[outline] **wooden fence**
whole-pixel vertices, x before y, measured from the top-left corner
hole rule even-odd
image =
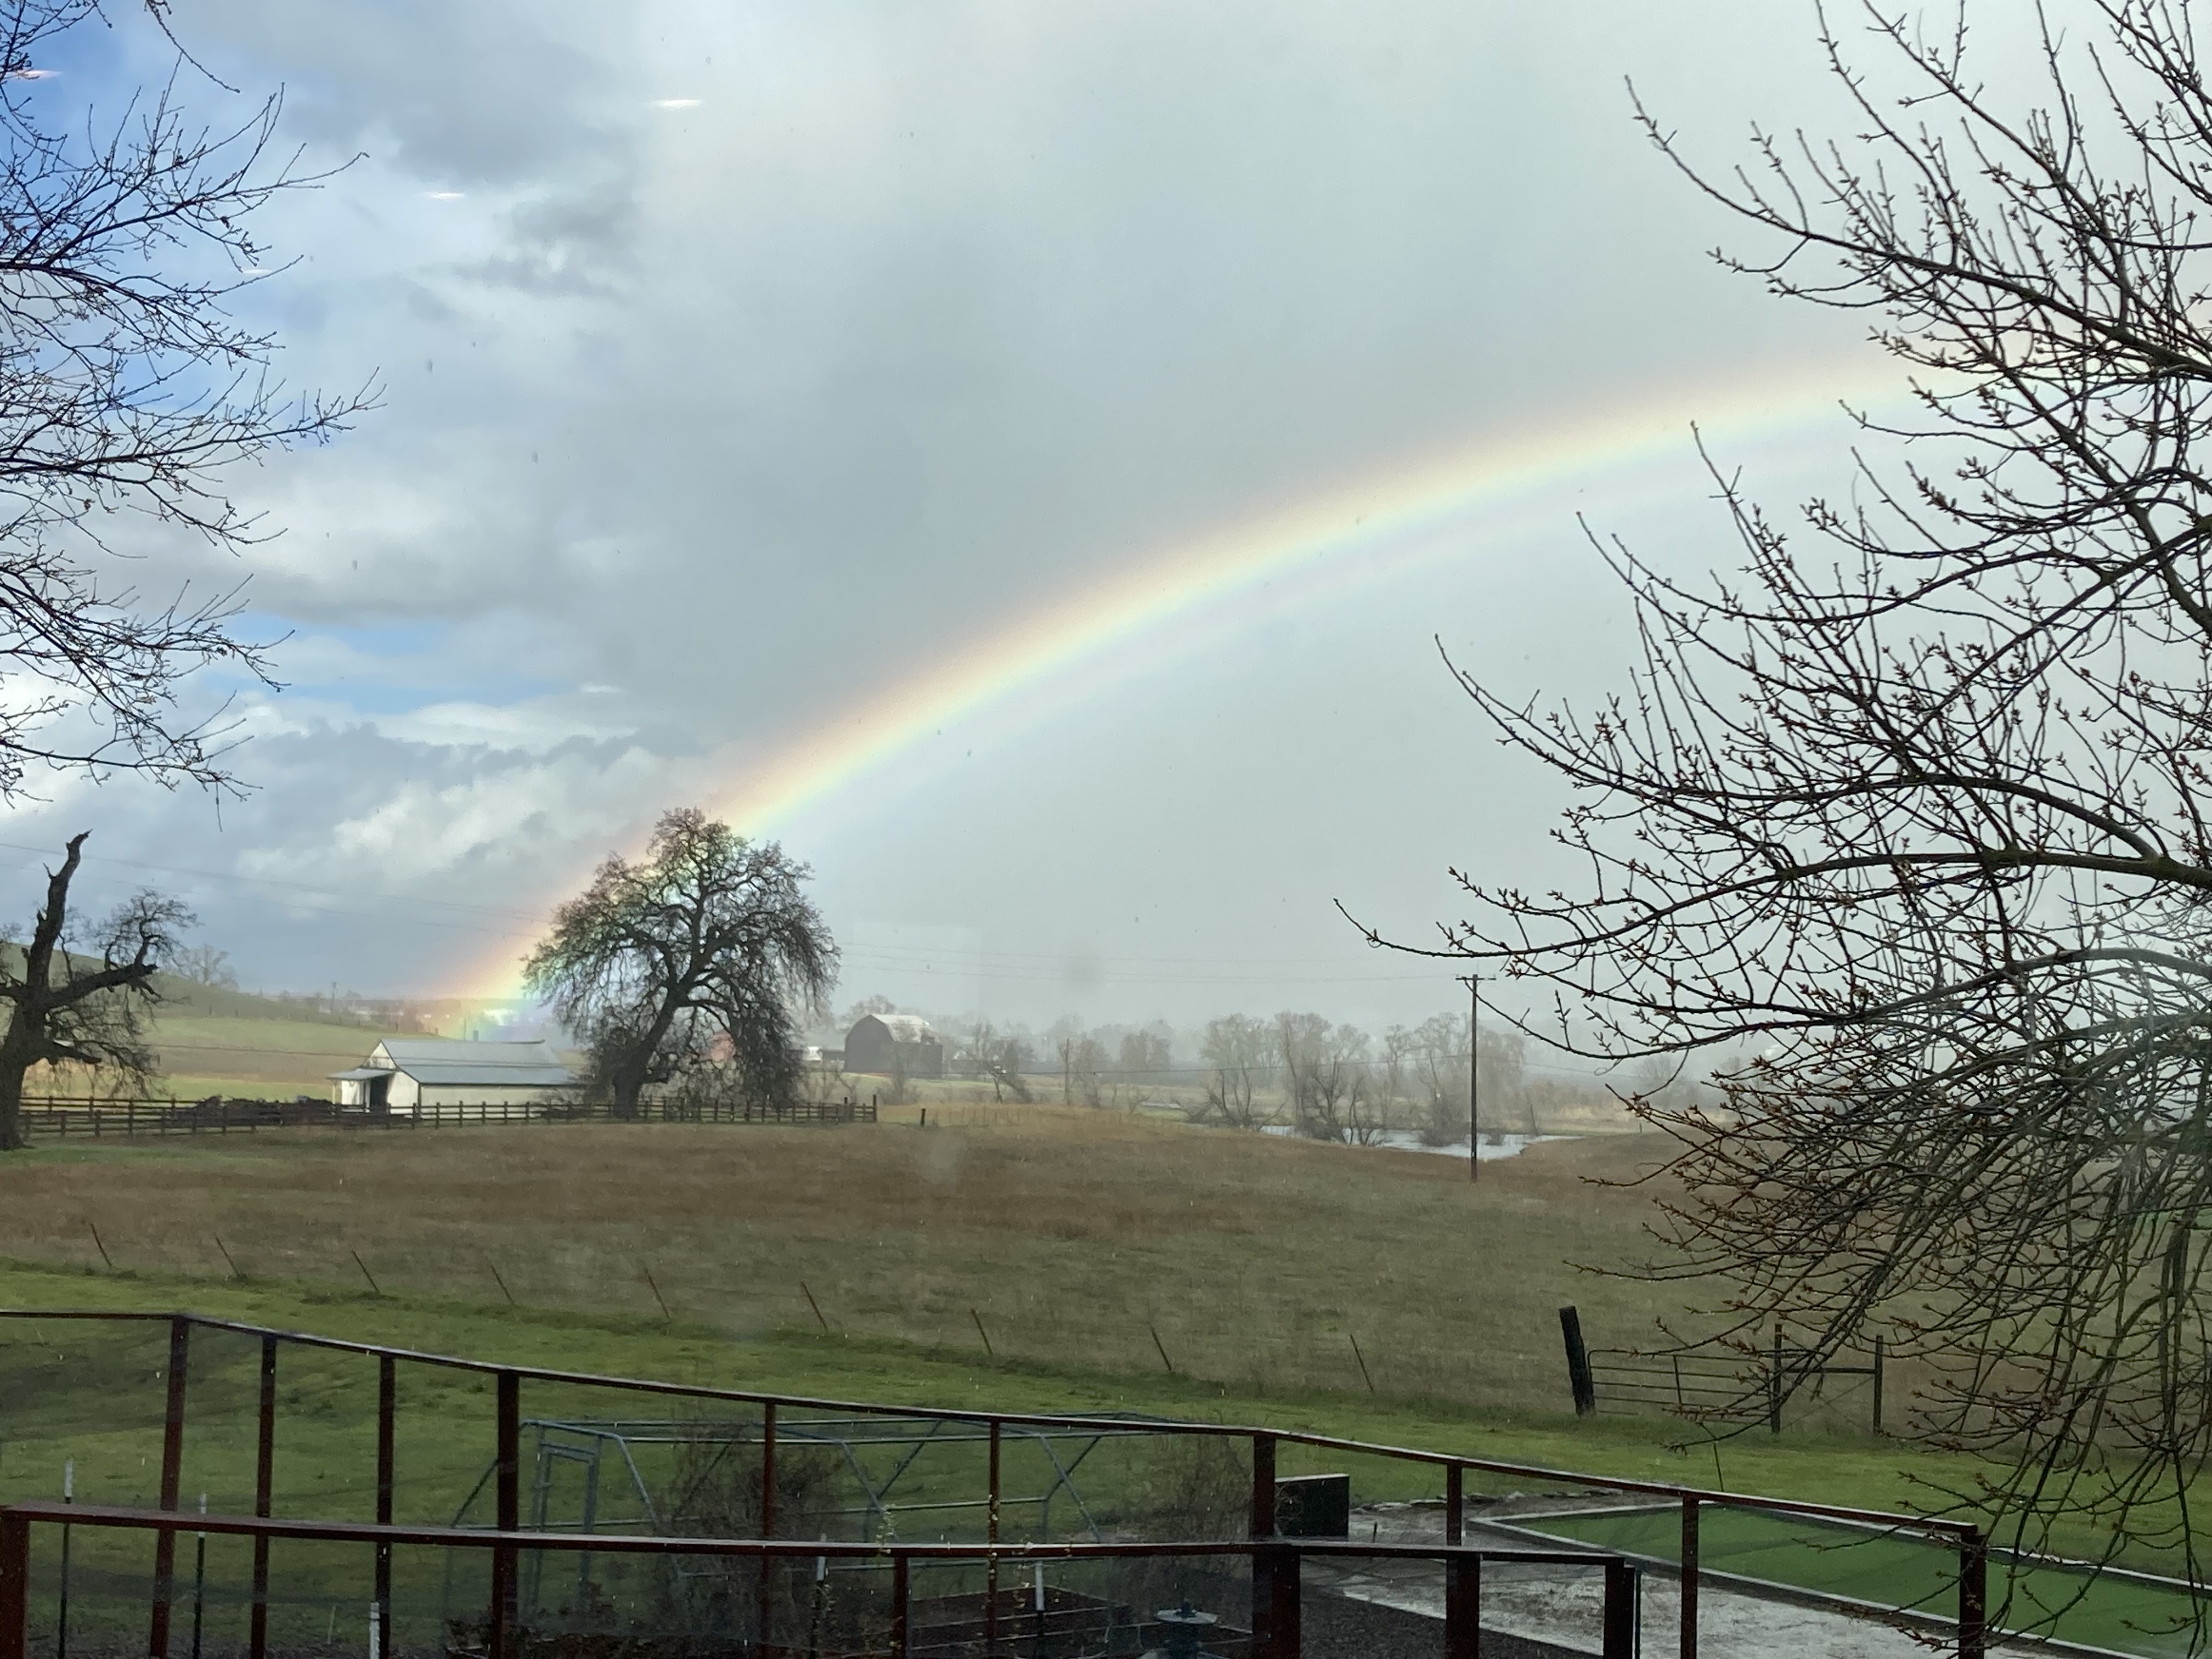
[[[585,1121],[804,1124],[875,1123],[878,1111],[873,1101],[771,1103],[644,1103],[634,1116],[622,1117],[610,1104],[578,1102],[443,1103],[378,1112],[310,1100],[274,1101],[242,1099],[99,1101],[46,1097],[24,1098],[20,1121],[30,1138],[59,1139],[233,1133],[287,1127],[390,1131]]]

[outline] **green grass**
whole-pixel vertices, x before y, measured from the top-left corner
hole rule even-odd
[[[1894,1510],[1974,1486],[1975,1465],[1863,1433],[1853,1412],[1684,1451],[1682,1425],[1665,1417],[1575,1419],[1565,1406],[1556,1308],[1576,1302],[1595,1344],[1633,1341],[1658,1316],[1681,1318],[1686,1289],[1586,1273],[1643,1250],[1652,1189],[1593,1182],[1634,1176],[1655,1154],[1637,1136],[1549,1145],[1486,1170],[1477,1187],[1449,1159],[1280,1141],[1061,1108],[976,1109],[959,1122],[838,1130],[588,1125],[370,1133],[298,1131],[185,1142],[44,1148],[0,1162],[0,1305],[173,1310],[520,1364],[902,1405],[1055,1412],[1124,1411],[1285,1428],[1518,1463]],[[27,1334],[0,1322],[0,1498],[56,1495],[63,1459],[76,1458],[87,1501],[147,1502],[157,1472],[164,1336],[36,1322]],[[372,1504],[374,1364],[347,1357],[285,1352],[276,1512],[367,1518]],[[489,1387],[471,1376],[402,1367],[399,1517],[449,1522],[491,1457]],[[250,1494],[254,1342],[206,1334],[195,1340],[184,1492],[234,1510]],[[1349,1468],[1358,1502],[1435,1496],[1439,1480],[1419,1466],[1289,1449],[1285,1473]],[[532,1384],[526,1415],[635,1415],[635,1402]],[[1161,1477],[1106,1458],[1098,1489],[1126,1495]],[[121,1272],[101,1267],[94,1226]],[[369,1295],[356,1254],[387,1294]]]
[[[527,1365],[896,1405],[1059,1413],[1110,1410],[1268,1426],[1626,1478],[1712,1485],[1715,1459],[1669,1448],[1679,1426],[1663,1420],[1448,1407],[1329,1389],[1242,1389],[1165,1373],[1099,1370],[978,1354],[884,1338],[831,1336],[787,1328],[734,1331],[709,1325],[465,1303],[415,1295],[380,1297],[296,1284],[215,1285],[177,1275],[99,1273],[0,1261],[0,1303],[16,1309],[183,1310],[262,1325]],[[0,1413],[0,1497],[55,1494],[62,1456],[77,1455],[86,1501],[142,1501],[157,1462],[165,1331],[149,1326],[127,1345],[62,1322],[6,1321],[0,1339],[80,1359],[47,1379],[21,1358]],[[342,1514],[365,1514],[370,1489],[364,1438],[373,1410],[374,1369],[368,1361],[286,1352],[285,1491]],[[1910,1502],[1914,1468],[1951,1461],[1846,1435],[1795,1432],[1729,1443],[1718,1472],[1729,1489],[1887,1509]],[[409,1437],[410,1455],[439,1479],[417,1482],[410,1519],[450,1519],[441,1504],[460,1470],[472,1481],[489,1448],[487,1388],[477,1380],[403,1368],[402,1414],[428,1429]],[[192,1409],[198,1421],[205,1388],[212,1421],[243,1428],[250,1413],[250,1340],[203,1335],[211,1358],[194,1361]],[[1436,1495],[1441,1483],[1425,1468],[1380,1465],[1364,1470],[1360,1501]],[[209,1442],[186,1481],[239,1492],[242,1443],[226,1431]],[[1334,1455],[1286,1449],[1285,1472],[1337,1467]]]
[[[1700,1521],[1699,1563],[1712,1571],[1887,1606],[1901,1605],[1947,1618],[1957,1615],[1956,1560],[1950,1552],[1915,1538],[1744,1510],[1708,1509]],[[2191,1653],[2192,1609],[2187,1592],[2046,1565],[2011,1572],[2002,1558],[1990,1564],[1991,1613],[2009,1630],[2030,1630],[2065,1641],[2158,1659],[2180,1659]],[[1669,1561],[1679,1559],[1680,1516],[1675,1510],[1566,1515],[1522,1524],[1562,1540]]]
[[[95,1273],[0,1261],[0,1305],[21,1309],[184,1310],[251,1323],[522,1364],[897,1405],[1070,1413],[1106,1410],[1282,1428],[1627,1478],[1715,1485],[1713,1456],[1672,1450],[1666,1421],[1453,1407],[1329,1389],[1241,1389],[1176,1376],[1004,1359],[891,1339],[533,1309],[411,1294],[379,1297],[297,1283],[214,1284],[183,1274]],[[167,1328],[6,1320],[0,1329],[0,1501],[58,1496],[62,1459],[76,1460],[80,1501],[149,1504],[157,1495]],[[276,1513],[368,1519],[374,1514],[374,1362],[289,1347],[281,1351]],[[1920,1597],[1945,1612],[1942,1555],[1892,1540],[1823,1550],[1820,1529],[1725,1510],[1708,1513],[1705,1559],[1717,1569],[1891,1602]],[[492,1457],[489,1380],[430,1367],[399,1367],[398,1519],[434,1525],[451,1522]],[[1729,1443],[1717,1472],[1729,1489],[1883,1509],[1911,1504],[1915,1474],[1957,1478],[1954,1461],[1838,1433],[1793,1431]],[[216,1511],[250,1507],[258,1342],[204,1331],[193,1337],[184,1489],[188,1505],[204,1491]],[[279,1622],[298,1641],[320,1638],[317,1620],[343,1616],[358,1640],[361,1561],[287,1547]],[[78,1546],[86,1628],[125,1629],[146,1595],[146,1547],[137,1538],[83,1534]],[[1350,1469],[1358,1502],[1437,1496],[1442,1482],[1422,1467],[1303,1448],[1284,1449],[1283,1473]],[[2063,1635],[2148,1656],[2185,1650],[2120,1635],[2160,1612],[2139,1595],[2105,1583],[2069,1614]],[[692,1408],[563,1385],[530,1383],[522,1395],[526,1418],[684,1417]],[[1547,1528],[1591,1544],[1668,1557],[1676,1518],[1670,1513],[1547,1522]],[[1111,1448],[1085,1475],[1091,1503],[1127,1505],[1158,1470],[1133,1449],[1115,1467]],[[432,1623],[447,1606],[445,1566],[423,1559],[402,1566],[403,1600],[415,1625]],[[940,1498],[980,1484],[956,1453],[920,1495]],[[232,1595],[246,1558],[235,1545],[216,1545],[216,1577]],[[1574,1490],[1502,1477],[1474,1477],[1468,1492]],[[1024,1479],[1010,1455],[1009,1492]]]
[[[979,1346],[978,1318],[999,1355],[1118,1373],[1158,1369],[1163,1346],[1176,1368],[1237,1390],[1364,1391],[1360,1358],[1382,1395],[1524,1410],[1565,1404],[1557,1307],[1575,1302],[1594,1345],[1629,1343],[1685,1315],[1686,1290],[1583,1272],[1646,1251],[1650,1190],[1592,1185],[1592,1176],[1632,1176],[1656,1147],[1644,1137],[1553,1143],[1490,1169],[1474,1188],[1455,1161],[1408,1152],[1325,1146],[1058,1107],[973,1110],[974,1121],[821,1129],[600,1124],[365,1133],[313,1130],[174,1139],[118,1157],[41,1149],[0,1162],[0,1257],[97,1266],[94,1229],[117,1267],[224,1279],[232,1260],[251,1275],[362,1287],[356,1253],[384,1290],[471,1303],[499,1297],[495,1272],[523,1304],[600,1315],[653,1311],[647,1272],[678,1316],[733,1332],[813,1325],[815,1306],[836,1331],[943,1347]]]

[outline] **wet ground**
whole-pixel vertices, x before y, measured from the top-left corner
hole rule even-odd
[[[1771,1659],[1778,1654],[1805,1659],[1929,1659],[1929,1632],[1911,1632],[1861,1616],[1721,1588],[1707,1582],[1699,1596],[1698,1659]],[[1481,1621],[1486,1659],[1495,1650],[1501,1659],[1601,1652],[1601,1575],[1575,1567],[1492,1565],[1483,1571]],[[1426,1620],[1427,1644],[1418,1628],[1382,1620],[1374,1630],[1376,1659],[1425,1659],[1442,1653],[1443,1585],[1440,1569],[1426,1562],[1359,1561],[1337,1565],[1310,1559],[1304,1574],[1312,1588]],[[1443,1505],[1431,1502],[1373,1506],[1353,1512],[1352,1536],[1407,1543],[1443,1540]],[[1680,1598],[1678,1581],[1654,1572],[1642,1581],[1642,1659],[1678,1659]],[[1522,1534],[1483,1525],[1484,1516],[1502,1519],[1538,1505],[1509,1504],[1468,1510],[1464,1541],[1506,1550],[1540,1547]],[[1991,1653],[2021,1656],[2046,1650],[1999,1644]],[[1493,1644],[1492,1633],[1538,1645],[1517,1650]],[[1541,1507],[1563,1508],[1555,1498]]]

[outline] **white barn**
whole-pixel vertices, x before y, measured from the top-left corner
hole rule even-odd
[[[543,1041],[512,1042],[429,1038],[392,1038],[380,1042],[360,1066],[330,1075],[335,1104],[373,1111],[410,1110],[422,1105],[532,1103],[556,1097],[580,1083]]]

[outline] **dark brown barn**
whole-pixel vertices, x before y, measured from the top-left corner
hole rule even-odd
[[[895,1014],[863,1016],[849,1030],[845,1042],[844,1071],[890,1075],[902,1061],[906,1076],[920,1078],[941,1078],[944,1074],[944,1042],[926,1020],[915,1016]]]

